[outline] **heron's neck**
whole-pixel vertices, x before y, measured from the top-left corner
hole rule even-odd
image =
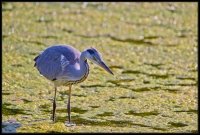
[[[88,52],[84,51],[81,53],[80,60],[80,69],[85,71],[89,69],[86,68],[90,68],[86,66],[89,66],[86,61],[87,59],[87,53]]]
[[[85,62],[87,58],[87,53],[88,52],[84,51],[81,53],[80,60],[80,65],[83,65]]]

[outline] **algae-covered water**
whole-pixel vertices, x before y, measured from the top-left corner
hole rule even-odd
[[[4,2],[2,5],[2,49],[3,53],[2,86],[2,121],[15,120],[21,124],[21,128],[17,128],[17,132],[43,132],[50,133],[73,132],[197,132],[197,124],[198,116],[197,103],[198,99],[197,92],[197,84],[198,80],[197,71],[197,3],[192,2],[186,3],[118,3],[113,2],[101,3],[73,2],[63,3],[18,3]],[[50,119],[52,111],[52,101],[54,93],[54,89],[53,84],[40,75],[34,65],[33,59],[42,51],[49,46],[55,44],[69,44],[82,51],[87,48],[93,47],[100,51],[105,62],[111,69],[115,75],[113,76],[103,70],[90,62],[90,73],[87,79],[83,82],[72,87],[71,108],[72,122],[76,123],[76,127],[66,127],[64,124],[67,118],[67,111],[68,87],[59,87],[57,95],[57,122],[53,124]]]

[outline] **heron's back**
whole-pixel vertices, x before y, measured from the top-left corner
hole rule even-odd
[[[41,54],[34,59],[35,61],[35,65],[36,67],[42,75],[48,79],[53,81],[54,80],[61,74],[65,72],[69,72],[71,71],[66,71],[67,68],[72,68],[71,64],[72,65],[79,64],[80,54],[82,53],[76,49],[68,45],[55,45],[57,46],[52,46],[43,51]]]

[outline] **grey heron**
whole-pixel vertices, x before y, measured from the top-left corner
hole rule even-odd
[[[102,58],[100,53],[94,48],[89,48],[81,52],[69,45],[55,45],[47,48],[34,59],[35,63],[34,67],[36,67],[40,73],[42,75],[46,78],[54,83],[55,93],[54,92],[53,105],[53,112],[52,116],[53,122],[55,122],[56,100],[56,95],[57,87],[62,86],[69,86],[68,102],[67,107],[68,116],[68,120],[65,125],[67,126],[71,126],[75,125],[75,124],[71,122],[71,117],[70,112],[71,114],[70,102],[72,85],[75,84],[82,82],[86,79],[89,73],[89,66],[87,62],[87,59],[98,65],[107,71],[108,73],[113,74],[111,70],[109,68],[104,62]]]

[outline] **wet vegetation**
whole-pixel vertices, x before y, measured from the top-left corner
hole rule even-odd
[[[2,70],[2,121],[7,121],[13,119],[21,123],[21,127],[16,132],[49,133],[78,132],[172,132],[185,132],[196,133],[198,124],[198,115],[197,104],[198,100],[197,91],[197,84],[198,80],[197,73],[197,3],[192,2],[186,3],[127,3],[104,2],[99,3],[93,2],[70,2],[66,3],[62,2],[44,3],[35,2],[31,3],[20,3],[2,2],[2,51],[3,55]],[[72,122],[76,123],[77,127],[66,127],[64,124],[67,119],[67,109],[68,87],[59,87],[57,93],[57,101],[56,122],[54,123],[50,120],[52,113],[52,105],[54,90],[53,84],[40,75],[38,71],[34,68],[34,63],[33,59],[42,51],[49,46],[56,44],[70,44],[81,51],[92,46],[101,52],[102,56],[115,75],[112,76],[90,62],[90,73],[87,79],[83,83],[72,86],[71,109]]]

